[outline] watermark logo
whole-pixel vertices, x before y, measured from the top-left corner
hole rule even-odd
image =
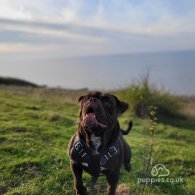
[[[157,164],[152,168],[151,173],[151,175],[154,176],[160,177],[164,177],[169,175],[169,169],[168,169],[162,164]]]
[[[173,177],[169,177],[170,172],[168,168],[164,167],[166,166],[162,164],[157,164],[154,166],[153,167],[151,171],[151,177],[147,177],[139,178],[137,180],[138,184],[142,183],[143,185],[143,183],[147,184],[162,183],[183,183],[184,181],[185,180],[181,177],[176,177],[178,178]]]

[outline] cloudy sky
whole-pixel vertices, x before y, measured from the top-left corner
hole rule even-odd
[[[147,72],[151,68],[151,81],[159,86],[165,86],[165,88],[179,94],[195,94],[194,78],[195,48],[195,0],[0,0],[0,76],[8,76],[20,78],[39,84],[45,84],[49,86],[61,86],[67,88],[80,88],[87,87],[91,89],[107,89],[125,86],[134,79]],[[157,53],[164,50],[163,55]],[[176,49],[180,53],[174,53]],[[143,53],[148,52],[148,56]]]
[[[109,54],[151,51],[161,51],[195,49],[195,0],[35,0],[31,1],[27,0],[0,0],[0,57],[16,56],[57,57],[61,56],[65,57],[83,55]]]

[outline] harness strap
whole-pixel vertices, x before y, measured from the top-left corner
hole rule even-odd
[[[114,146],[111,146],[106,154],[101,157],[100,160],[100,165],[102,166],[106,165],[106,164],[109,160],[110,159],[114,156],[118,154],[119,153],[119,149],[117,150],[118,149]]]
[[[115,145],[111,145],[108,150],[104,155],[100,157],[100,166],[105,166],[108,161],[114,156],[118,155],[119,153],[119,148]],[[80,139],[74,146],[75,149],[78,153],[81,158],[85,161],[87,160],[88,161],[90,157],[90,152],[88,148],[86,148],[85,143],[81,143]]]
[[[83,146],[80,141],[78,142],[74,145],[75,150],[80,154],[83,159],[86,154],[87,156],[87,153],[85,151]]]

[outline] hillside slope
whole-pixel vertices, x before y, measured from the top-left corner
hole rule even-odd
[[[42,89],[7,87],[0,87],[0,187],[0,194],[12,195],[15,194],[54,194],[56,195],[73,194],[73,181],[69,166],[69,159],[67,153],[67,146],[72,135],[77,131],[78,111],[77,98],[84,93],[79,91],[71,92],[46,89]],[[134,125],[130,134],[125,137],[127,141],[132,147],[132,171],[129,173],[122,169],[119,187],[118,189],[119,193],[125,192],[129,194],[193,194],[195,184],[194,180],[195,150],[195,145],[194,134],[195,124],[191,121],[178,121],[178,126],[168,124],[158,123],[155,127],[154,137],[152,142],[150,130],[151,125],[149,120],[136,118],[130,111],[122,116],[119,120],[122,127],[126,128],[129,119],[133,120]],[[150,171],[143,171],[147,164],[151,146],[151,141],[153,145],[152,158],[152,166],[156,164],[160,163],[166,166],[170,173],[166,178],[175,178],[182,177],[184,181],[181,183],[162,182],[145,185],[139,183],[137,179],[151,177]],[[105,178],[101,178],[97,187],[98,194],[102,194],[100,191],[106,187]],[[84,181],[89,181],[89,175],[84,173]],[[195,105],[193,101],[189,103]],[[188,101],[184,102],[187,106]]]
[[[10,85],[17,86],[32,87],[37,87],[39,86],[31,82],[16,78],[6,77],[0,77],[0,85]]]

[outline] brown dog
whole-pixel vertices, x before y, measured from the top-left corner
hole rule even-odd
[[[69,145],[69,153],[71,160],[71,169],[74,177],[74,181],[75,189],[77,195],[86,195],[87,193],[86,189],[83,184],[82,177],[82,173],[84,169],[87,172],[92,175],[91,185],[93,186],[96,182],[97,178],[101,175],[105,175],[107,179],[108,185],[108,195],[114,195],[116,191],[117,184],[119,179],[120,168],[123,163],[125,168],[129,172],[131,168],[130,164],[131,154],[131,150],[129,146],[124,139],[122,134],[126,134],[130,131],[132,124],[130,121],[129,126],[126,131],[120,129],[119,123],[117,119],[118,116],[126,111],[128,107],[128,104],[117,99],[117,97],[110,94],[103,94],[99,92],[92,92],[87,95],[79,97],[79,102],[81,103],[80,112],[80,119],[78,127],[78,132],[72,138]]]

